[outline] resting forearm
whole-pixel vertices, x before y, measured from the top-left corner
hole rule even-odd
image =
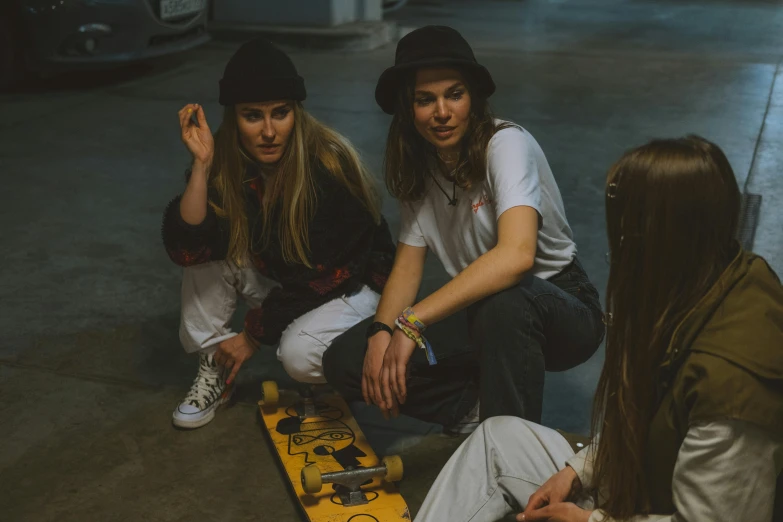
[[[207,195],[208,191],[207,182],[207,167],[199,163],[194,162],[189,180],[180,202],[180,213],[183,220],[190,225],[200,225],[204,220],[207,213]]]
[[[533,259],[524,259],[517,249],[497,247],[482,255],[449,282],[414,306],[417,317],[426,325],[433,324],[486,297],[506,289],[518,283],[524,275],[533,265]]]
[[[405,308],[413,304],[416,298],[422,279],[422,270],[417,267],[402,268],[402,267],[395,265],[390,274],[375,314],[375,320],[386,324],[393,327],[395,321]]]

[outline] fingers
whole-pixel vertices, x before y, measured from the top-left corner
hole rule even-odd
[[[398,390],[397,369],[398,368],[396,364],[392,363],[388,369],[389,379],[389,386],[394,397],[396,402],[399,402],[400,395]]]
[[[196,104],[188,104],[183,107],[178,113],[180,124],[183,131],[189,127],[189,120],[192,113],[195,110]]]
[[[550,513],[551,509],[550,505],[543,508],[529,512],[525,512],[519,515],[518,515],[517,519],[526,522],[531,522],[546,521],[550,519],[552,514]]]
[[[197,120],[200,128],[203,129],[208,129],[208,127],[207,123],[203,109],[199,104],[196,111],[197,113]]]
[[[549,505],[551,500],[549,496],[549,491],[542,486],[534,493],[530,497],[527,502],[527,506],[525,508],[525,513],[529,513],[537,509],[540,509],[545,506]]]
[[[203,109],[199,104],[187,104],[178,113],[183,139],[186,137],[186,131],[195,125],[192,119],[195,111],[195,113],[199,128],[208,129],[207,123]]]
[[[374,379],[370,379],[372,398],[373,403],[377,405],[383,409],[383,396],[381,390],[381,384],[380,375]]]
[[[363,372],[362,377],[362,395],[366,404],[370,406],[371,402],[369,396],[369,389],[367,381],[367,377],[366,372]]]
[[[545,495],[540,492],[540,489],[531,495],[529,499],[526,507],[523,513],[528,513],[533,511],[542,507],[547,503]]]
[[[396,394],[397,400],[400,404],[404,404],[406,397],[407,393],[406,386],[406,372],[407,366],[404,362],[400,361],[397,365],[396,372],[396,381],[397,387]]]
[[[390,369],[385,367],[384,367],[382,375],[382,382],[383,404],[382,408],[392,412],[393,416],[397,416],[398,409],[397,402],[391,389],[390,382]]]
[[[381,397],[380,395],[381,403],[381,407],[385,409],[390,409],[391,403],[390,405],[391,392],[389,384],[389,369],[386,364],[385,360],[382,369],[381,367],[380,383]]]
[[[232,363],[232,367],[231,372],[229,376],[226,381],[227,384],[231,384],[236,376],[243,363],[243,361],[239,360],[233,360]]]

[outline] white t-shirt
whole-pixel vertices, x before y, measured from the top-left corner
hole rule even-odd
[[[453,277],[497,244],[497,221],[501,214],[512,207],[527,206],[536,209],[539,215],[539,228],[535,261],[531,273],[545,280],[558,273],[573,260],[576,250],[571,229],[566,219],[562,197],[542,149],[532,136],[521,127],[515,126],[497,132],[489,141],[486,180],[469,191],[456,188],[457,205],[449,205],[449,199],[430,177],[426,184],[425,194],[420,201],[400,204],[401,222],[399,241],[408,245],[422,247],[426,246],[438,256],[448,274]],[[452,184],[435,168],[432,173],[450,197],[452,193]]]

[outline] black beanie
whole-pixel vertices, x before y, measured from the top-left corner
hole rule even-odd
[[[223,76],[219,83],[220,88],[219,103],[225,106],[241,103],[254,103],[285,99],[301,101],[307,98],[303,78],[299,76],[291,59],[281,50],[264,38],[257,38],[243,44],[230,59],[225,68]]]

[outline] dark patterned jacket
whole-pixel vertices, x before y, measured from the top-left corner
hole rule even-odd
[[[272,289],[259,308],[248,310],[243,328],[255,343],[276,344],[287,326],[295,319],[335,298],[350,294],[365,284],[377,292],[381,293],[394,261],[395,247],[385,218],[377,225],[362,203],[357,199],[319,163],[315,162],[319,166],[313,174],[317,206],[309,226],[309,261],[313,268],[297,263],[286,263],[283,258],[277,223],[271,223],[269,239],[264,249],[259,248],[262,228],[261,202],[263,185],[254,168],[246,174],[246,210],[251,238],[250,252],[253,263],[260,273],[282,285]],[[230,228],[228,220],[217,216],[209,204],[206,219],[196,226],[184,222],[179,211],[181,196],[177,196],[166,206],[162,227],[163,242],[169,256],[175,264],[185,267],[207,262],[225,260],[228,252]],[[275,222],[279,219],[280,209],[278,204],[270,215]],[[219,203],[218,194],[210,188],[208,199]]]

